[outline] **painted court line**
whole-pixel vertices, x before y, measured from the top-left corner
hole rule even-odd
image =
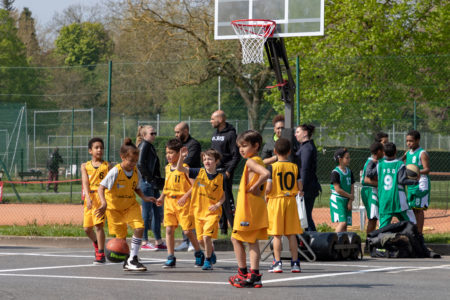
[[[12,269],[8,269],[0,270],[0,273],[10,272],[21,271],[25,271],[44,270],[56,269],[67,268],[73,268],[88,267],[97,266],[95,265],[91,263],[92,264],[74,265],[59,266],[41,267],[28,268]]]
[[[420,267],[410,268],[402,270],[396,271],[386,272],[389,274],[394,274],[404,272],[409,272],[418,271],[434,269],[445,269],[450,268],[450,265],[438,265],[440,266],[426,267]]]

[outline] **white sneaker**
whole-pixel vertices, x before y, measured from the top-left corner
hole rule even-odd
[[[123,267],[124,271],[147,271],[147,268],[141,263],[139,261],[137,256],[134,256],[132,259],[131,257],[124,261]]]
[[[193,243],[189,243],[189,246],[187,251],[189,252],[193,252],[195,249],[193,245],[191,244]]]

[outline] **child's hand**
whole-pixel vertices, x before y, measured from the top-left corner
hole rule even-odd
[[[162,206],[163,204],[163,199],[161,198],[155,199],[154,197],[155,201],[155,202],[157,206]]]
[[[256,185],[254,185],[250,187],[247,191],[248,193],[252,193],[254,195],[258,196],[262,193],[261,192],[260,186]]]
[[[352,206],[353,200],[348,200],[347,206],[347,210],[351,211],[352,210]]]
[[[209,211],[213,212],[220,208],[221,204],[219,203],[212,205],[209,207]]]
[[[155,203],[157,200],[155,197],[147,196],[143,198],[142,199],[146,202],[151,202]]]
[[[298,196],[303,197],[304,195],[304,191],[299,191],[298,194]]]
[[[178,203],[179,206],[184,206],[186,202],[188,197],[186,195],[186,194],[181,197],[180,198],[177,203]]]
[[[180,150],[180,156],[183,160],[187,157],[188,153],[188,148],[186,147],[182,147]]]
[[[86,204],[86,208],[90,210],[92,207],[92,201],[88,195],[86,195],[85,198]]]
[[[94,212],[95,214],[98,218],[102,218],[104,216],[106,209],[106,203],[103,204]]]

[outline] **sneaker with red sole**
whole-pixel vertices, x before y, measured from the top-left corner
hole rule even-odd
[[[263,286],[261,278],[262,278],[262,274],[256,274],[253,270],[249,270],[251,271],[247,274],[247,280],[249,287],[257,288],[261,288]]]
[[[97,252],[95,257],[95,261],[92,263],[96,265],[101,265],[106,263],[105,254],[104,252],[100,253],[101,252]]]
[[[158,245],[154,244],[156,245],[154,246],[156,251],[163,251],[167,250],[167,246],[163,243]]]
[[[142,250],[151,251],[155,251],[157,250],[155,246],[153,244],[149,243],[142,245],[141,248]]]
[[[298,260],[294,261],[291,261],[291,272],[294,273],[301,273],[300,261]]]
[[[252,287],[249,283],[248,279],[248,275],[251,273],[243,274],[238,268],[238,272],[236,275],[232,276],[229,277],[229,283],[233,286],[239,288],[243,288]]]
[[[281,273],[283,272],[282,267],[282,262],[280,261],[276,261],[274,260],[272,265],[269,269],[268,272],[271,273]]]

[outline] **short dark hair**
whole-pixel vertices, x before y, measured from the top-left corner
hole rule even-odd
[[[382,138],[388,138],[388,134],[384,132],[378,132],[375,136],[375,142],[381,142]]]
[[[218,160],[220,161],[222,157],[222,156],[217,150],[213,149],[208,149],[208,150],[201,152],[201,158],[203,161],[204,156],[208,156],[215,157],[213,158],[217,161]]]
[[[91,138],[88,143],[88,149],[92,149],[94,143],[99,142],[101,143],[103,148],[104,148],[104,143],[102,139],[98,137],[93,137],[95,138]]]
[[[170,139],[166,144],[166,148],[170,149],[171,150],[175,150],[173,151],[179,152],[183,146],[182,142],[178,139],[176,138],[172,138],[174,139]]]
[[[297,126],[302,129],[302,130],[307,132],[308,134],[308,138],[312,138],[311,137],[314,132],[315,128],[315,126],[311,124],[305,124],[307,123]]]
[[[415,139],[413,140],[420,140],[420,135],[419,131],[415,130],[410,130],[407,134],[407,136],[411,136]]]
[[[383,150],[383,144],[382,144],[379,142],[374,142],[370,147],[370,152],[373,154],[377,154],[377,152],[381,150],[382,152]]]
[[[392,157],[396,155],[396,145],[394,143],[390,142],[389,142],[384,145],[384,152],[387,157]]]
[[[339,163],[339,159],[344,157],[344,155],[348,152],[347,148],[340,148],[336,150],[333,157],[336,163]]]
[[[238,136],[236,141],[238,145],[244,141],[250,143],[253,147],[255,144],[259,144],[258,145],[257,151],[259,151],[262,145],[262,137],[257,131],[253,130],[248,130],[242,133]]]
[[[291,148],[291,144],[289,140],[285,138],[280,138],[275,142],[275,146],[274,149],[275,149],[277,154],[285,156],[290,152]]]

